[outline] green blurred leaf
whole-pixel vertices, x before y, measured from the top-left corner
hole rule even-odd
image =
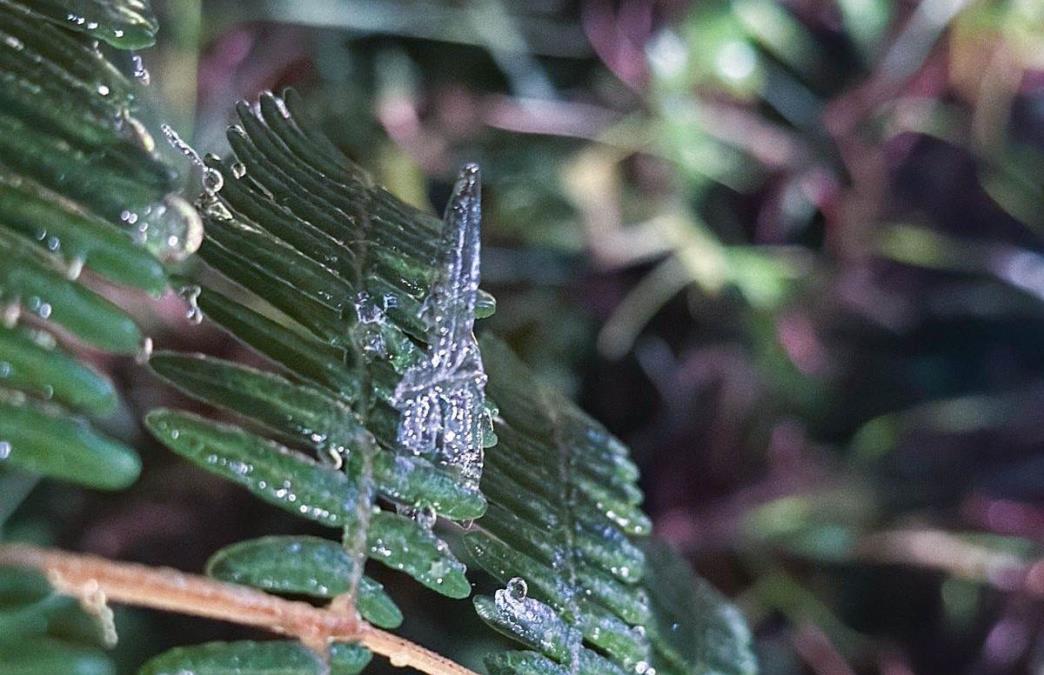
[[[505,345],[487,335],[480,341],[489,376],[488,391],[501,411],[494,427],[500,443],[489,451],[481,486],[491,506],[480,524],[482,531],[464,537],[470,553],[483,568],[508,586],[493,598],[475,597],[477,613],[493,627],[568,669],[578,668],[583,672],[627,672],[649,663],[649,645],[642,630],[650,612],[644,593],[637,585],[644,567],[643,556],[628,537],[647,533],[651,524],[638,507],[642,497],[634,482],[638,474],[624,446],[560,395],[538,382]],[[553,672],[541,658],[518,657],[518,672]],[[489,667],[506,668],[507,661],[492,660]]]
[[[113,411],[117,403],[116,393],[111,382],[105,377],[59,350],[42,345],[25,332],[0,328],[0,382],[5,386],[26,390],[37,395],[92,414],[103,415]]]
[[[140,461],[132,449],[93,430],[86,422],[65,416],[54,408],[23,400],[19,396],[0,395],[0,459],[7,465],[29,472],[73,482],[93,488],[110,490],[125,488],[136,480],[141,468]]]
[[[752,637],[741,614],[710,584],[694,575],[686,562],[662,543],[652,542],[646,548],[647,573],[644,585],[651,599],[654,619],[647,627],[654,650],[653,666],[660,675],[717,674],[751,675],[757,672],[757,663],[752,648]]]
[[[299,643],[288,641],[268,641],[264,642],[244,641],[230,643],[214,642],[188,647],[178,647],[156,657],[142,666],[139,675],[224,675],[234,673],[242,675],[351,675],[361,672],[372,657],[369,651],[357,645],[335,644],[330,647],[328,670],[320,656]]]
[[[26,3],[36,12],[59,25],[82,32],[122,49],[139,49],[154,45],[158,24],[152,12],[149,0],[30,0]]]
[[[0,663],[4,675],[55,675],[59,673],[63,675],[116,675],[116,670],[114,665],[101,649],[79,646],[48,638],[37,638],[29,640],[0,645]]]
[[[166,275],[161,264],[143,248],[135,245],[127,234],[103,219],[87,212],[68,200],[28,180],[0,170],[0,222],[50,251],[61,254],[66,261],[78,261],[114,282],[136,287],[155,293],[163,292],[167,285]]]

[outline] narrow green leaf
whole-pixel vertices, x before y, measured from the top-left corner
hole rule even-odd
[[[207,232],[211,244],[216,243],[224,250],[233,252],[233,259],[244,263],[243,268],[250,271],[251,278],[236,278],[235,269],[217,264],[217,268],[247,287],[272,289],[264,295],[267,301],[289,315],[294,316],[294,301],[330,315],[332,321],[347,325],[340,317],[356,293],[355,289],[332,271],[279,240],[261,231],[239,223],[215,219],[208,223]],[[206,255],[209,246],[200,251],[211,265],[221,261],[212,260]]]
[[[534,675],[571,675],[570,670],[540,654],[529,651],[513,651],[499,653],[485,657],[484,663],[491,675],[516,675],[523,673]]]
[[[566,579],[561,578],[559,574],[549,566],[523,553],[502,541],[483,532],[476,532],[466,535],[464,542],[469,552],[483,568],[502,583],[506,584],[516,577],[528,579],[529,595],[554,607],[563,614],[566,620],[575,622],[576,618],[571,611],[575,593]]]
[[[466,568],[452,554],[446,544],[433,533],[412,520],[396,514],[383,511],[372,515],[367,542],[371,558],[409,575],[427,587],[451,598],[464,598],[470,595],[471,587],[465,574]]]
[[[369,662],[372,656],[369,651],[359,645],[338,643],[331,646],[329,656],[329,669],[327,670],[322,657],[298,642],[289,641],[242,642],[214,642],[172,649],[148,661],[139,671],[139,675],[224,675],[322,675],[353,675],[360,672]]]
[[[48,617],[53,609],[55,594],[44,576],[38,572],[16,568],[0,568],[0,644],[21,640],[28,636],[45,634],[48,627]]]
[[[308,442],[322,449],[349,450],[360,434],[368,434],[352,410],[328,392],[311,386],[296,384],[284,377],[200,354],[188,355],[169,352],[156,352],[148,363],[153,371],[184,392],[202,401],[251,418],[268,428]]]
[[[334,453],[349,457],[349,475],[356,479],[361,469],[361,454],[350,452],[370,436],[356,416],[346,405],[328,393],[306,385],[295,384],[282,377],[204,355],[155,354],[150,360],[150,367],[167,380],[187,393],[206,402],[250,418],[273,430],[312,446],[324,457]],[[399,503],[414,507],[431,506],[442,516],[459,520],[479,518],[485,510],[485,501],[481,494],[423,459],[380,450],[375,454],[373,466],[375,483],[382,495]]]
[[[479,564],[508,587],[496,593],[496,600],[475,600],[480,616],[497,629],[571,669],[583,672],[643,672],[649,667],[651,647],[644,626],[651,612],[645,591],[636,585],[644,573],[644,554],[629,538],[646,534],[652,525],[639,506],[642,495],[634,484],[638,473],[622,444],[565,398],[541,384],[503,344],[487,335],[480,342],[489,377],[488,391],[501,411],[494,421],[499,444],[487,452],[481,488],[491,504],[479,524],[483,531],[467,535],[464,542]],[[547,665],[532,657],[518,657],[517,672],[540,672]],[[521,587],[527,590],[518,598],[511,592]],[[496,667],[507,668],[510,661],[502,661]]]
[[[331,389],[349,399],[353,399],[358,393],[359,385],[347,364],[344,350],[332,347],[302,333],[288,328],[210,289],[203,289],[198,299],[199,306],[205,314],[232,334],[275,362],[284,366],[294,373]]]
[[[346,643],[335,643],[330,650],[330,675],[354,675],[362,671],[370,662],[372,655],[369,650],[359,645]]]
[[[0,645],[0,664],[5,675],[105,675],[116,675],[115,666],[102,650],[70,644],[59,640],[48,638],[37,638]]]
[[[324,466],[279,444],[230,425],[221,424],[187,413],[158,409],[146,416],[146,424],[155,436],[171,449],[205,469],[245,487],[263,500],[291,512],[332,527],[356,527],[358,522],[358,490],[345,474]],[[444,543],[411,519],[385,512],[372,514],[369,526],[368,541],[371,557],[394,569],[403,571],[430,588],[451,597],[466,597],[470,592],[464,566],[454,558]]]
[[[496,630],[539,652],[509,652],[489,657],[485,661],[492,673],[502,672],[530,675],[556,674],[562,672],[573,672],[572,664],[575,658],[577,666],[575,672],[585,675],[626,675],[630,672],[646,672],[647,668],[636,667],[626,670],[597,653],[582,646],[580,633],[557,617],[553,609],[534,600],[524,597],[511,597],[511,589],[498,590],[496,599],[476,595],[473,601],[480,617]]]
[[[120,49],[141,49],[154,45],[158,24],[150,6],[149,0],[34,0],[31,4],[33,10],[54,23],[76,31],[80,31]]]
[[[98,50],[92,49],[89,41],[56,25],[43,21],[23,4],[6,0],[0,3],[0,24],[4,33],[21,43],[23,49],[19,51],[12,50],[12,60],[17,60],[23,70],[30,69],[40,72],[47,70],[53,75],[60,71],[66,71],[62,81],[71,84],[66,78],[70,78],[83,84],[86,91],[109,91],[108,95],[122,104],[129,104],[133,96],[134,85]]]
[[[58,349],[45,347],[23,332],[0,328],[0,384],[29,391],[63,404],[99,415],[110,413],[116,407],[117,399],[114,387],[108,379]]]
[[[62,326],[93,346],[113,352],[132,354],[140,349],[143,338],[136,324],[119,308],[86,288],[68,279],[53,268],[30,244],[16,240],[0,231],[0,254],[10,261],[17,260],[17,264],[8,263],[0,266],[0,300],[19,300],[28,310]]]
[[[423,458],[394,454],[388,451],[378,451],[374,457],[373,465],[374,479],[382,495],[406,505],[421,508],[429,506],[440,516],[455,520],[468,520],[480,518],[486,510],[486,501],[480,492],[463,483],[455,476],[435,466]],[[356,477],[360,473],[359,461],[353,456],[349,462],[351,476]]]
[[[66,417],[51,408],[20,400],[13,396],[4,396],[0,401],[0,462],[25,471],[77,483],[99,489],[122,489],[135,482],[141,467],[139,457],[129,448],[96,432],[85,422]]]
[[[581,634],[558,616],[552,607],[531,598],[525,597],[513,598],[511,589],[497,591],[496,600],[485,596],[475,596],[473,600],[477,613],[487,623],[512,638],[560,663],[569,664],[575,651],[580,649]]]
[[[298,536],[271,536],[258,539],[240,542],[221,549],[207,562],[207,574],[223,580],[257,587],[271,592],[300,594],[329,598],[348,592],[354,563],[340,543],[314,537]],[[402,623],[402,614],[378,582],[363,575],[360,580],[356,602],[357,608],[365,619],[376,625],[393,629]]]
[[[646,548],[647,575],[644,583],[651,597],[654,620],[647,625],[654,649],[654,666],[661,675],[715,674],[728,675],[754,675],[758,669],[752,646],[752,637],[743,617],[733,605],[707,582],[694,576],[687,563],[662,543],[650,542]]]
[[[263,500],[293,513],[332,527],[346,527],[356,523],[358,491],[343,473],[337,472],[283,446],[230,425],[216,423],[195,415],[162,409],[147,414],[146,424],[155,436],[172,450],[207,470],[243,486]]]
[[[100,154],[98,148],[85,149],[73,146],[67,141],[42,131],[4,113],[4,109],[0,106],[0,163],[9,169],[29,177],[48,188],[73,199],[114,223],[122,222],[121,217],[125,212],[130,220],[160,199],[173,181],[171,173],[159,179],[155,174],[166,167],[155,162],[152,170],[142,172],[142,163],[138,162],[131,166],[116,162],[108,153]],[[128,128],[140,130],[140,142],[152,148],[155,142],[135,118],[128,118]]]
[[[0,223],[19,232],[48,250],[60,254],[68,261],[78,259],[96,272],[114,282],[132,286],[156,293],[161,292],[166,286],[166,276],[162,265],[143,248],[132,243],[129,236],[110,223],[92,215],[58,195],[28,180],[0,170]]]

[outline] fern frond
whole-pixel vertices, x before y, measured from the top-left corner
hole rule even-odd
[[[217,553],[208,570],[215,576],[285,593],[325,587],[322,597],[350,594],[363,617],[379,625],[397,625],[402,616],[375,582],[361,575],[365,558],[375,560],[445,595],[461,599],[471,593],[464,567],[431,529],[437,517],[467,522],[484,514],[486,504],[475,479],[443,447],[405,448],[401,442],[398,388],[405,374],[426,364],[434,320],[425,317],[424,306],[447,266],[438,244],[443,221],[408,206],[375,185],[365,173],[299,122],[298,102],[290,91],[284,99],[266,93],[256,107],[237,106],[241,125],[228,130],[234,158],[206,157],[207,167],[222,174],[222,188],[199,198],[207,234],[199,254],[211,267],[251,294],[238,300],[203,286],[195,299],[203,314],[280,366],[283,373],[264,372],[202,355],[157,354],[150,363],[154,371],[189,395],[237,415],[237,424],[218,423],[181,412],[153,411],[146,422],[166,446],[204,468],[246,487],[258,497],[297,515],[344,531],[343,544],[303,537],[244,541]],[[300,552],[264,562],[264,556],[276,550]],[[493,442],[478,429],[475,441]],[[321,570],[314,556],[331,566]]]
[[[486,662],[496,673],[653,673],[661,662],[666,672],[704,671],[668,649],[656,627],[665,610],[650,600],[645,555],[635,540],[651,531],[627,448],[563,397],[539,383],[505,345],[490,337],[473,342],[471,319],[493,305],[475,290],[477,230],[468,230],[478,215],[477,183],[459,182],[446,225],[396,200],[299,120],[298,101],[290,91],[284,99],[265,94],[256,107],[238,106],[241,125],[228,131],[235,157],[205,161],[224,178],[222,189],[199,200],[208,227],[201,257],[249,294],[226,294],[205,286],[194,294],[205,315],[273,361],[283,372],[263,372],[203,355],[158,354],[150,362],[154,371],[189,395],[234,415],[237,424],[219,423],[181,412],[155,411],[147,419],[154,432],[169,448],[288,511],[345,530],[345,544],[307,537],[271,537],[239,543],[216,553],[207,569],[210,574],[278,593],[300,593],[327,598],[351,592],[361,614],[376,624],[395,626],[402,616],[376,583],[366,577],[349,541],[361,531],[368,555],[451,597],[465,597],[471,591],[462,566],[430,531],[432,513],[463,522],[482,517],[464,540],[471,557],[508,587],[473,602],[484,621],[532,650],[495,655]],[[464,402],[486,381],[480,363],[486,362],[493,429],[481,429],[474,420],[447,427],[442,419],[424,420],[411,437],[401,421],[418,401],[427,415],[458,393]],[[447,434],[470,429],[489,446],[478,491],[465,461],[441,444]],[[360,517],[373,503],[367,483],[384,503],[415,512],[415,521],[384,509]],[[688,626],[692,615],[677,617],[678,626]]]
[[[486,334],[480,342],[489,374],[488,392],[501,410],[494,424],[499,442],[488,454],[481,488],[490,503],[477,531],[464,537],[468,549],[480,566],[507,586],[490,597],[475,597],[476,612],[490,626],[527,647],[526,651],[503,652],[486,657],[486,665],[494,675],[547,675],[625,673],[656,675],[711,674],[750,675],[757,672],[749,632],[740,613],[663,544],[635,541],[650,532],[650,522],[639,506],[643,496],[634,483],[639,475],[626,447],[566,399],[538,381],[504,344]]]
[[[155,23],[147,4],[138,0],[95,0],[70,6],[59,1],[0,1],[0,250],[5,262],[0,268],[0,302],[6,307],[0,337],[0,454],[8,467],[106,489],[123,487],[136,478],[140,466],[134,451],[96,431],[81,416],[108,415],[116,405],[115,391],[109,381],[60,346],[68,335],[93,348],[121,354],[136,354],[146,341],[132,317],[78,280],[84,267],[105,281],[159,294],[167,287],[167,276],[159,257],[182,252],[187,239],[200,236],[200,220],[185,201],[169,194],[176,174],[155,154],[155,142],[135,115],[140,107],[141,83],[112,63],[94,42],[99,38],[118,48],[148,46],[154,39]]]
[[[145,0],[83,0],[73,3],[52,0],[0,0],[0,257],[0,306],[4,306],[0,337],[0,494],[3,514],[10,513],[38,476],[50,477],[99,489],[121,489],[137,479],[141,464],[133,449],[97,430],[90,419],[110,415],[118,404],[113,383],[75,356],[70,341],[116,354],[136,354],[146,341],[133,319],[78,278],[85,267],[96,279],[157,294],[167,288],[167,276],[160,258],[181,256],[201,233],[200,220],[188,204],[170,193],[176,175],[156,154],[154,141],[137,118],[143,91],[131,67],[117,67],[114,50],[98,48],[97,39],[118,50],[150,46],[154,40],[156,22]],[[114,673],[114,665],[96,646],[106,641],[81,612],[74,599],[55,596],[44,579],[5,569],[0,572],[0,663],[9,671]],[[70,631],[68,626],[91,626]]]
[[[649,669],[650,647],[644,628],[650,617],[647,596],[638,584],[644,572],[644,556],[630,537],[648,534],[651,525],[638,506],[642,496],[634,484],[637,472],[623,445],[564,398],[540,383],[504,344],[487,336],[480,342],[489,372],[488,390],[501,412],[494,422],[499,444],[488,454],[482,488],[490,504],[479,531],[465,537],[470,552],[489,573],[508,585],[492,598],[476,597],[476,610],[487,623],[538,653],[495,655],[486,664],[496,672],[622,673]]]

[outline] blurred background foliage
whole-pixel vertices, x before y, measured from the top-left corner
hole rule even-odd
[[[634,447],[655,529],[737,602],[750,619],[765,673],[1009,673],[1044,669],[1044,434],[1039,425],[1044,395],[1044,2],[1029,0],[566,0],[439,2],[433,0],[153,0],[163,28],[158,46],[142,55],[152,75],[153,107],[198,149],[224,154],[233,101],[292,84],[337,144],[403,199],[440,210],[462,162],[479,161],[485,181],[484,285],[499,298],[492,324],[548,381],[565,390]],[[157,449],[135,421],[156,404],[191,406],[124,356],[99,359],[123,389],[122,408],[105,429],[143,451],[144,477],[128,493],[100,496],[53,484],[35,492],[7,525],[11,531],[107,555],[198,570],[210,552],[234,540],[301,527]],[[492,640],[470,613],[408,587],[392,590],[408,618],[403,633],[468,662]],[[245,631],[192,619],[123,611],[118,657],[127,669],[166,646],[241,636]],[[208,324],[189,323],[182,300],[172,295],[157,305],[125,299],[160,346],[249,359],[243,348]]]

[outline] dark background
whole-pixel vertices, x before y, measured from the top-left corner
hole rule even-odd
[[[199,150],[226,154],[224,135],[235,100],[293,85],[334,142],[408,202],[441,210],[456,169],[467,160],[482,164],[485,196],[483,284],[498,297],[498,313],[484,324],[508,338],[528,362],[632,446],[656,530],[742,608],[754,631],[764,673],[1015,673],[1044,668],[1041,543],[1044,538],[1044,200],[1044,3],[1034,0],[834,0],[431,2],[339,0],[200,1],[155,2],[161,17],[161,44],[143,55],[151,74],[156,121],[169,121]],[[9,530],[39,530],[66,547],[197,571],[212,551],[235,540],[307,527],[161,450],[138,425],[143,413],[156,405],[192,406],[131,361],[116,359],[104,364],[123,390],[125,409],[107,427],[143,451],[144,476],[129,492],[106,496],[48,484],[24,505]],[[377,573],[407,616],[402,632],[472,665],[497,642],[465,603],[451,603],[395,576]],[[224,624],[123,610],[119,656],[127,670],[164,647],[246,635]],[[257,360],[211,325],[189,323],[179,297],[127,298],[160,346]]]

